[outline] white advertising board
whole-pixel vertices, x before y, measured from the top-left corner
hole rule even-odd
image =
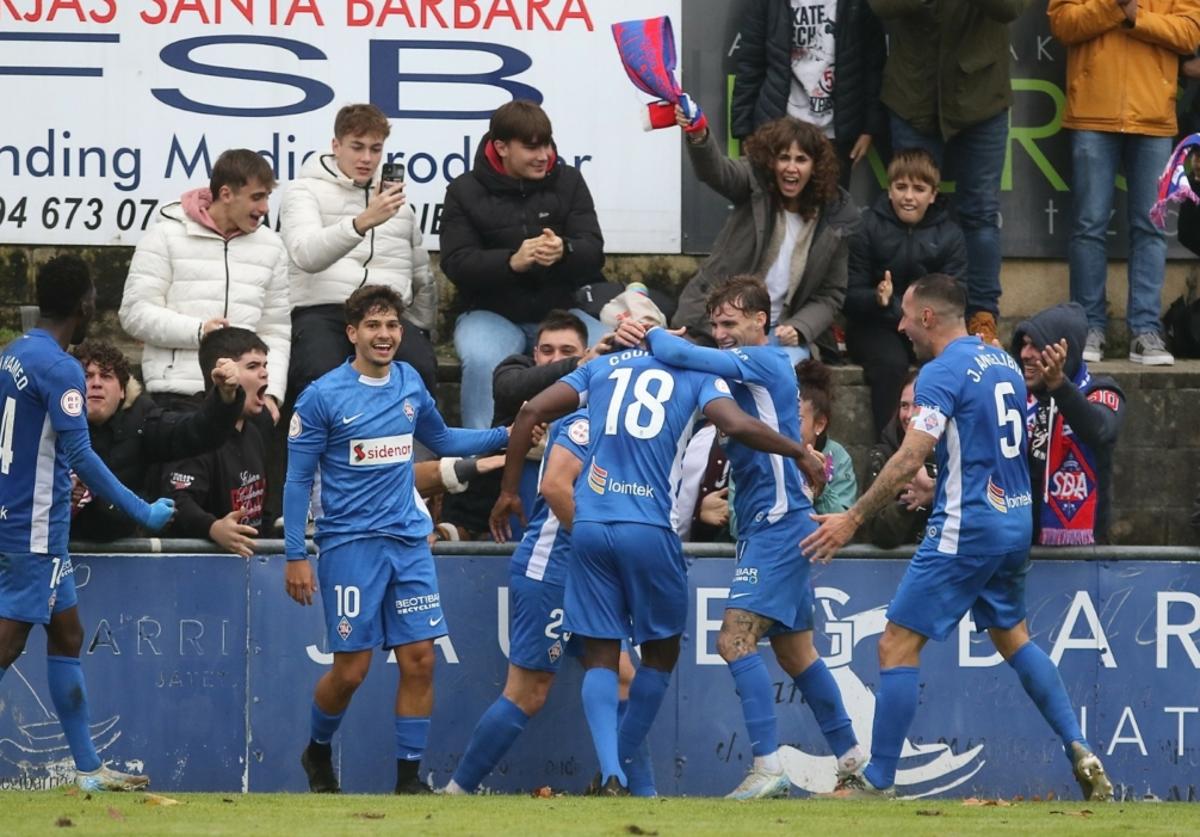
[[[609,27],[616,21],[667,14],[680,23],[681,0],[398,0],[0,0],[0,86],[6,111],[0,127],[0,243],[133,245],[162,205],[207,182],[208,168],[224,148],[247,147],[268,155],[281,183],[272,198],[273,222],[280,197],[308,154],[329,150],[334,115],[343,104],[371,100],[389,116],[393,129],[385,151],[408,170],[408,197],[433,250],[446,184],[469,167],[492,109],[515,97],[540,100],[552,119],[559,156],[580,167],[592,191],[609,252],[671,253],[680,251],[680,139],[675,129],[644,133],[639,122],[642,100],[624,74]]]

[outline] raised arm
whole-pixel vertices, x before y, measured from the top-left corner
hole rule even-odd
[[[662,328],[652,328],[647,333],[645,338],[652,354],[660,360],[674,366],[710,373],[732,380],[742,380],[743,371],[737,358],[729,351],[698,346]]]

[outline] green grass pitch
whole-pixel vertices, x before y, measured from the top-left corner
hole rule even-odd
[[[1073,802],[1020,802],[998,805],[967,805],[960,801],[849,802],[799,799],[752,802],[678,798],[648,800],[557,797],[542,799],[518,796],[445,797],[327,796],[276,794],[173,794],[165,798],[139,794],[88,795],[60,789],[42,792],[0,791],[0,836],[19,837],[26,835],[260,835],[509,834],[522,835],[592,834],[601,835],[732,835],[736,834],[909,835],[1077,834],[1082,835],[1192,835],[1200,833],[1200,805],[1183,803],[1118,803],[1102,805]]]

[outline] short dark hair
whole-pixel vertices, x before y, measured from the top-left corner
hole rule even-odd
[[[579,336],[581,344],[586,350],[588,346],[588,334],[587,327],[579,317],[565,310],[555,309],[549,312],[538,325],[535,342],[540,340],[542,334],[547,331],[572,330]]]
[[[706,315],[710,316],[723,306],[728,305],[737,310],[752,314],[760,311],[766,313],[767,321],[763,330],[770,329],[771,302],[769,293],[763,280],[751,275],[744,274],[732,277],[709,293],[706,299]]]
[[[533,101],[517,99],[509,102],[494,110],[489,123],[489,139],[505,142],[516,140],[532,144],[543,144],[552,142],[552,127],[549,117],[539,105]]]
[[[101,339],[88,339],[75,347],[72,353],[84,369],[85,373],[89,365],[94,363],[100,370],[112,373],[118,380],[122,388],[127,386],[131,374],[128,360],[122,352],[111,342]]]
[[[827,429],[832,423],[834,398],[833,373],[830,367],[815,359],[807,359],[794,366],[800,390],[800,398],[812,405],[814,416],[824,418],[827,423]]]
[[[763,124],[747,139],[743,147],[744,154],[751,162],[761,178],[767,182],[769,192],[777,204],[781,200],[774,171],[776,157],[794,143],[813,160],[812,175],[799,195],[799,213],[807,220],[811,220],[819,209],[834,199],[838,193],[839,164],[833,146],[820,128],[790,116],[785,116]]]
[[[353,136],[375,134],[385,139],[390,135],[390,125],[384,113],[375,104],[363,103],[347,105],[341,108],[335,117],[334,134],[335,138],[340,140],[347,136]]]
[[[228,185],[234,192],[253,181],[257,181],[268,190],[274,189],[276,182],[275,175],[269,163],[257,152],[247,149],[230,149],[223,152],[214,163],[210,177],[210,191],[214,200],[218,197],[221,187]]]
[[[932,273],[920,278],[911,285],[913,297],[936,308],[941,315],[964,317],[966,308],[966,293],[962,283],[957,279],[944,273]]]
[[[54,258],[42,265],[37,272],[36,285],[37,301],[42,316],[57,321],[65,320],[76,313],[94,288],[88,267],[82,259],[74,255],[63,255]]]
[[[211,386],[211,373],[220,358],[228,358],[236,361],[249,352],[257,350],[266,355],[269,351],[268,345],[254,332],[240,327],[226,327],[215,329],[202,337],[198,352],[199,362],[205,382],[206,389]]]
[[[381,285],[364,285],[354,291],[345,303],[345,314],[346,324],[356,326],[371,312],[393,309],[398,317],[403,315],[405,308],[402,297],[392,287]]]

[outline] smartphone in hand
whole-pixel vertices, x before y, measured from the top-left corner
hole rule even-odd
[[[403,183],[405,179],[405,170],[402,163],[388,162],[382,165],[381,170],[381,189],[388,188],[396,184]]]

